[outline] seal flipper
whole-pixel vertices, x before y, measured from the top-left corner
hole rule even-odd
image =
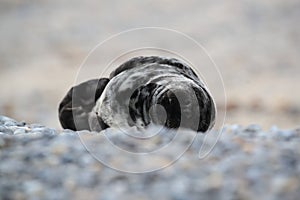
[[[88,120],[90,114],[98,99],[101,95],[106,86],[109,81],[109,78],[103,78],[99,79],[93,79],[82,83],[78,85],[71,88],[61,102],[59,106],[59,119],[61,124],[63,128],[68,129],[75,130],[73,131],[80,130],[91,130]]]

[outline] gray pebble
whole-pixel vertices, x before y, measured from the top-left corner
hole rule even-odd
[[[31,124],[30,123],[29,128],[33,129],[38,128],[45,128],[45,126],[40,124]]]
[[[16,124],[18,123],[16,121],[8,117],[4,116],[1,116],[0,114],[0,125],[11,124],[17,125]]]
[[[6,121],[4,124],[4,126],[8,126],[6,127],[13,126],[17,126],[17,122],[13,121]]]
[[[17,129],[14,131],[14,135],[21,134],[25,134],[26,132],[27,131],[23,128],[19,128],[21,129]]]
[[[252,125],[248,125],[245,130],[251,132],[257,132],[261,130],[261,127],[259,125],[255,124],[250,124]]]
[[[0,126],[0,132],[10,135],[14,134],[14,131],[8,127],[4,126]]]

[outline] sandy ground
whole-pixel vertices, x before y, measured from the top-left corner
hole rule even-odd
[[[224,81],[227,99],[227,106],[222,99],[222,93],[219,80],[214,70],[208,70],[205,75],[210,82],[209,86],[215,96],[220,113],[227,108],[226,124],[238,124],[245,125],[255,123],[268,130],[273,124],[285,129],[300,127],[300,93],[298,89],[300,69],[300,29],[298,25],[300,16],[300,2],[296,0],[284,0],[204,1],[133,1],[129,3],[124,1],[91,1],[87,2],[76,0],[72,1],[50,0],[42,1],[30,0],[26,1],[14,0],[1,0],[0,5],[0,93],[0,114],[31,123],[39,123],[56,128],[60,128],[57,116],[57,108],[60,101],[70,87],[76,82],[79,66],[92,48],[112,35],[128,29],[148,26],[163,27],[177,30],[191,36],[205,47],[218,66]],[[114,44],[106,48],[105,57],[110,59],[118,50],[119,44]],[[198,56],[191,46],[181,47],[185,51],[190,51],[190,56],[194,58]],[[100,69],[108,63],[99,60],[93,65],[95,69]],[[133,43],[138,39],[134,37],[121,43],[120,46]],[[176,40],[171,45],[168,40],[166,46],[176,46]]]

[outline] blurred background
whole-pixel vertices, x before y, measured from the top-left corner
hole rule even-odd
[[[300,62],[300,0],[255,0],[199,1],[195,0],[185,1],[164,0],[156,1],[125,1],[103,0],[99,1],[61,0],[0,0],[0,7],[0,101],[0,114],[31,123],[39,123],[52,127],[60,129],[57,113],[58,104],[69,89],[74,84],[80,64],[92,49],[100,42],[117,33],[128,29],[149,26],[164,27],[177,30],[186,34],[195,39],[205,47],[218,66],[223,76],[227,98],[226,106],[221,100],[217,106],[220,111],[227,110],[226,124],[238,124],[243,125],[258,124],[267,129],[274,125],[284,129],[296,128],[300,126],[300,94],[299,90]]]

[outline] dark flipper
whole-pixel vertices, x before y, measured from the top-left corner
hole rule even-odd
[[[78,85],[71,88],[63,99],[59,106],[59,119],[61,124],[63,128],[68,129],[75,130],[92,130],[89,126],[88,118],[90,113],[95,105],[96,101],[101,95],[105,87],[110,80],[106,78],[102,78],[100,79],[95,79],[84,82]]]

